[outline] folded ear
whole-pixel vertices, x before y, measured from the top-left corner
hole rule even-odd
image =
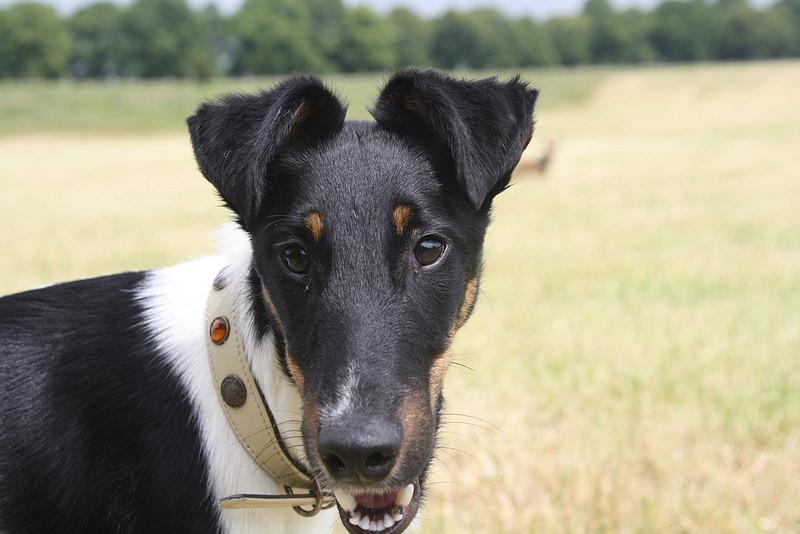
[[[406,69],[395,74],[384,87],[372,112],[379,125],[386,129],[417,138],[424,143],[437,143],[449,151],[459,186],[478,210],[497,193],[507,186],[510,175],[533,134],[533,110],[538,93],[517,77],[503,84],[494,78],[471,81],[460,81],[433,70]]]
[[[316,77],[296,76],[285,81],[271,90],[252,95],[235,94],[226,96],[218,102],[204,103],[187,121],[195,156],[202,173],[217,189],[226,203],[236,213],[244,229],[251,229],[260,211],[266,188],[266,169],[277,155],[291,143],[310,143],[321,138],[334,135],[341,129],[346,111],[340,102]]]

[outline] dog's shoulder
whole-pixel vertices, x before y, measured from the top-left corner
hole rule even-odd
[[[108,531],[114,525],[129,524],[132,531],[200,532],[216,529],[216,519],[206,486],[204,461],[190,402],[146,324],[146,299],[143,294],[159,271],[129,272],[49,286],[0,298],[0,383],[0,477],[0,531],[7,525],[38,525],[37,531],[55,530],[60,517],[70,517],[66,505],[84,510],[87,523],[60,526],[62,531]],[[191,524],[177,525],[174,517],[193,518]],[[43,508],[53,511],[49,514],[36,514]]]
[[[0,353],[6,365],[0,366],[0,370],[9,371],[8,359],[29,357],[34,350],[38,356],[37,360],[50,360],[58,355],[60,348],[85,345],[87,340],[99,337],[105,338],[122,328],[130,328],[130,318],[136,315],[135,289],[145,280],[146,272],[127,272],[118,274],[52,285],[7,296],[0,298],[0,316],[2,323],[0,330]]]

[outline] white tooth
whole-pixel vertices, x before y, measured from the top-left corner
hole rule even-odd
[[[367,516],[363,516],[365,517],[362,517],[358,525],[361,529],[365,530],[369,530],[370,522],[369,517]]]
[[[405,507],[410,503],[413,497],[414,491],[414,486],[412,482],[400,492],[399,492],[395,499],[395,504]]]
[[[383,521],[384,526],[382,528],[387,529],[391,527],[395,524],[395,520],[388,514],[385,514]]]
[[[377,523],[375,520],[371,520],[369,525],[369,529],[372,531],[378,531]]]
[[[356,501],[352,495],[342,490],[336,489],[334,491],[334,495],[341,508],[347,512],[351,512],[355,510],[357,505]]]
[[[357,514],[356,512],[356,514],[349,518],[349,520],[350,524],[354,525],[358,525],[361,519],[360,514]]]
[[[394,514],[393,519],[396,521],[394,522],[399,522],[403,519],[403,515],[402,511],[399,510]]]

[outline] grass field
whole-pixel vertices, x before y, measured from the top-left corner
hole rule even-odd
[[[533,157],[551,140],[557,144],[554,164],[545,178],[521,174],[512,188],[498,197],[487,245],[483,290],[476,314],[457,338],[457,361],[447,381],[448,415],[420,531],[452,533],[800,533],[800,96],[800,61],[613,70],[531,71],[526,76],[543,89],[534,142],[525,157]],[[209,251],[209,234],[227,218],[195,167],[181,121],[199,100],[255,81],[196,86],[177,83],[110,87],[100,86],[0,84],[0,219],[4,235],[0,266],[0,294],[62,279],[169,264]],[[358,111],[373,98],[379,77],[338,77],[332,80]]]

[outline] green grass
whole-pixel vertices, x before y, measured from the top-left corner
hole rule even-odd
[[[800,167],[800,108],[797,104],[800,62],[778,62],[642,69],[545,71],[525,73],[543,92],[534,141],[526,157],[535,157],[551,139],[557,144],[553,166],[545,177],[520,173],[513,188],[498,197],[486,249],[486,268],[477,312],[457,338],[456,361],[447,379],[448,417],[420,524],[422,532],[557,533],[800,533]],[[0,259],[0,293],[63,279],[173,263],[208,250],[208,234],[226,218],[211,190],[196,171],[182,126],[106,126],[57,128],[33,115],[18,118],[0,139],[0,211],[5,243]],[[370,101],[380,77],[336,77],[334,84],[357,108]],[[164,84],[164,92],[181,92],[179,122],[199,100],[222,91],[226,82],[204,86]],[[136,109],[151,105],[158,83],[116,89]],[[52,102],[75,100],[75,109],[95,110],[84,87],[45,86],[36,89],[66,92]],[[0,85],[1,102],[20,86]]]
[[[46,82],[42,81],[0,81],[0,135],[50,132],[55,133],[147,133],[183,130],[185,118],[191,114],[200,102],[234,91],[252,91],[269,87],[281,79],[274,77],[220,79],[203,84],[181,81]],[[585,69],[571,71],[549,70],[531,70],[524,73],[529,79],[534,79],[543,92],[541,106],[554,106],[586,99],[609,71],[601,69]],[[378,84],[384,79],[385,75],[345,75],[339,74],[322,77],[350,104],[348,118],[360,120],[370,118],[367,109],[377,96]],[[464,76],[486,76],[498,74],[494,72],[463,73]],[[501,73],[505,77],[511,77],[513,73]]]

